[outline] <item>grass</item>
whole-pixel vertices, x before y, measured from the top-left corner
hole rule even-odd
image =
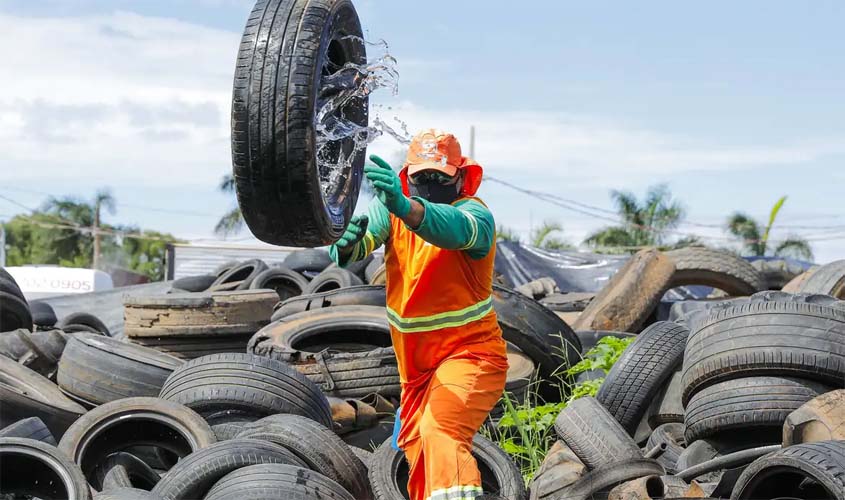
[[[634,338],[603,337],[596,346],[589,350],[579,362],[555,375],[556,382],[561,392],[561,402],[549,403],[543,402],[537,393],[537,381],[530,386],[524,403],[514,400],[513,396],[507,393],[502,398],[504,412],[495,429],[485,426],[484,432],[518,463],[527,485],[539,468],[549,449],[557,438],[552,424],[560,411],[571,401],[586,396],[594,396],[605,378],[601,378],[577,383],[573,381],[578,374],[593,370],[602,370],[606,374]]]

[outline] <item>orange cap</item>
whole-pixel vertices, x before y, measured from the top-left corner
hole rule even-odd
[[[428,129],[417,134],[412,140],[409,147],[406,160],[409,176],[424,170],[438,170],[450,176],[455,175],[462,162],[461,147],[457,139],[453,135],[437,129]]]

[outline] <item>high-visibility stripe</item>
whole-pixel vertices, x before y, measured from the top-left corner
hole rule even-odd
[[[433,491],[427,500],[473,500],[483,493],[481,486],[468,486],[456,486],[448,488],[440,489]]]
[[[462,211],[467,218],[470,224],[472,230],[471,235],[466,245],[460,248],[462,250],[470,249],[475,245],[478,237],[478,228],[477,221],[471,213],[466,211]]]
[[[375,247],[375,243],[374,236],[370,232],[366,232],[364,238],[363,237],[364,243],[365,252],[364,257],[370,254],[374,251]]]
[[[398,330],[404,333],[410,333],[433,330],[452,327],[462,326],[482,318],[488,314],[492,309],[492,295],[490,297],[468,307],[458,310],[445,312],[427,316],[407,318],[403,318],[395,311],[388,307],[387,312],[388,322]]]

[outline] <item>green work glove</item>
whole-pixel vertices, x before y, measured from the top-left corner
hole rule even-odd
[[[352,251],[357,243],[363,238],[366,233],[368,225],[368,215],[355,215],[350,220],[350,222],[341,238],[335,243],[335,245],[341,253],[348,253]]]
[[[388,211],[401,218],[405,216],[409,213],[411,206],[410,199],[403,194],[401,181],[399,177],[393,170],[387,162],[375,155],[371,155],[370,159],[375,165],[365,165],[364,170],[367,179],[371,181],[375,189],[377,198],[384,204]]]

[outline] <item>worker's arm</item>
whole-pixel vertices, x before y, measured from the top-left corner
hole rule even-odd
[[[416,227],[408,224],[409,228],[426,241],[438,247],[453,250],[464,250],[472,259],[481,259],[488,254],[495,236],[495,225],[493,217],[488,208],[476,200],[472,199],[463,199],[452,205],[429,202],[421,198],[412,197],[412,206],[416,201],[422,208],[422,218]],[[414,212],[413,207],[410,213]]]
[[[343,267],[353,262],[362,260],[369,255],[377,248],[387,242],[390,232],[390,221],[388,209],[377,199],[375,199],[369,204],[367,217],[368,221],[364,235],[352,245],[346,246],[340,241],[332,245],[329,250],[330,255],[334,262]]]

